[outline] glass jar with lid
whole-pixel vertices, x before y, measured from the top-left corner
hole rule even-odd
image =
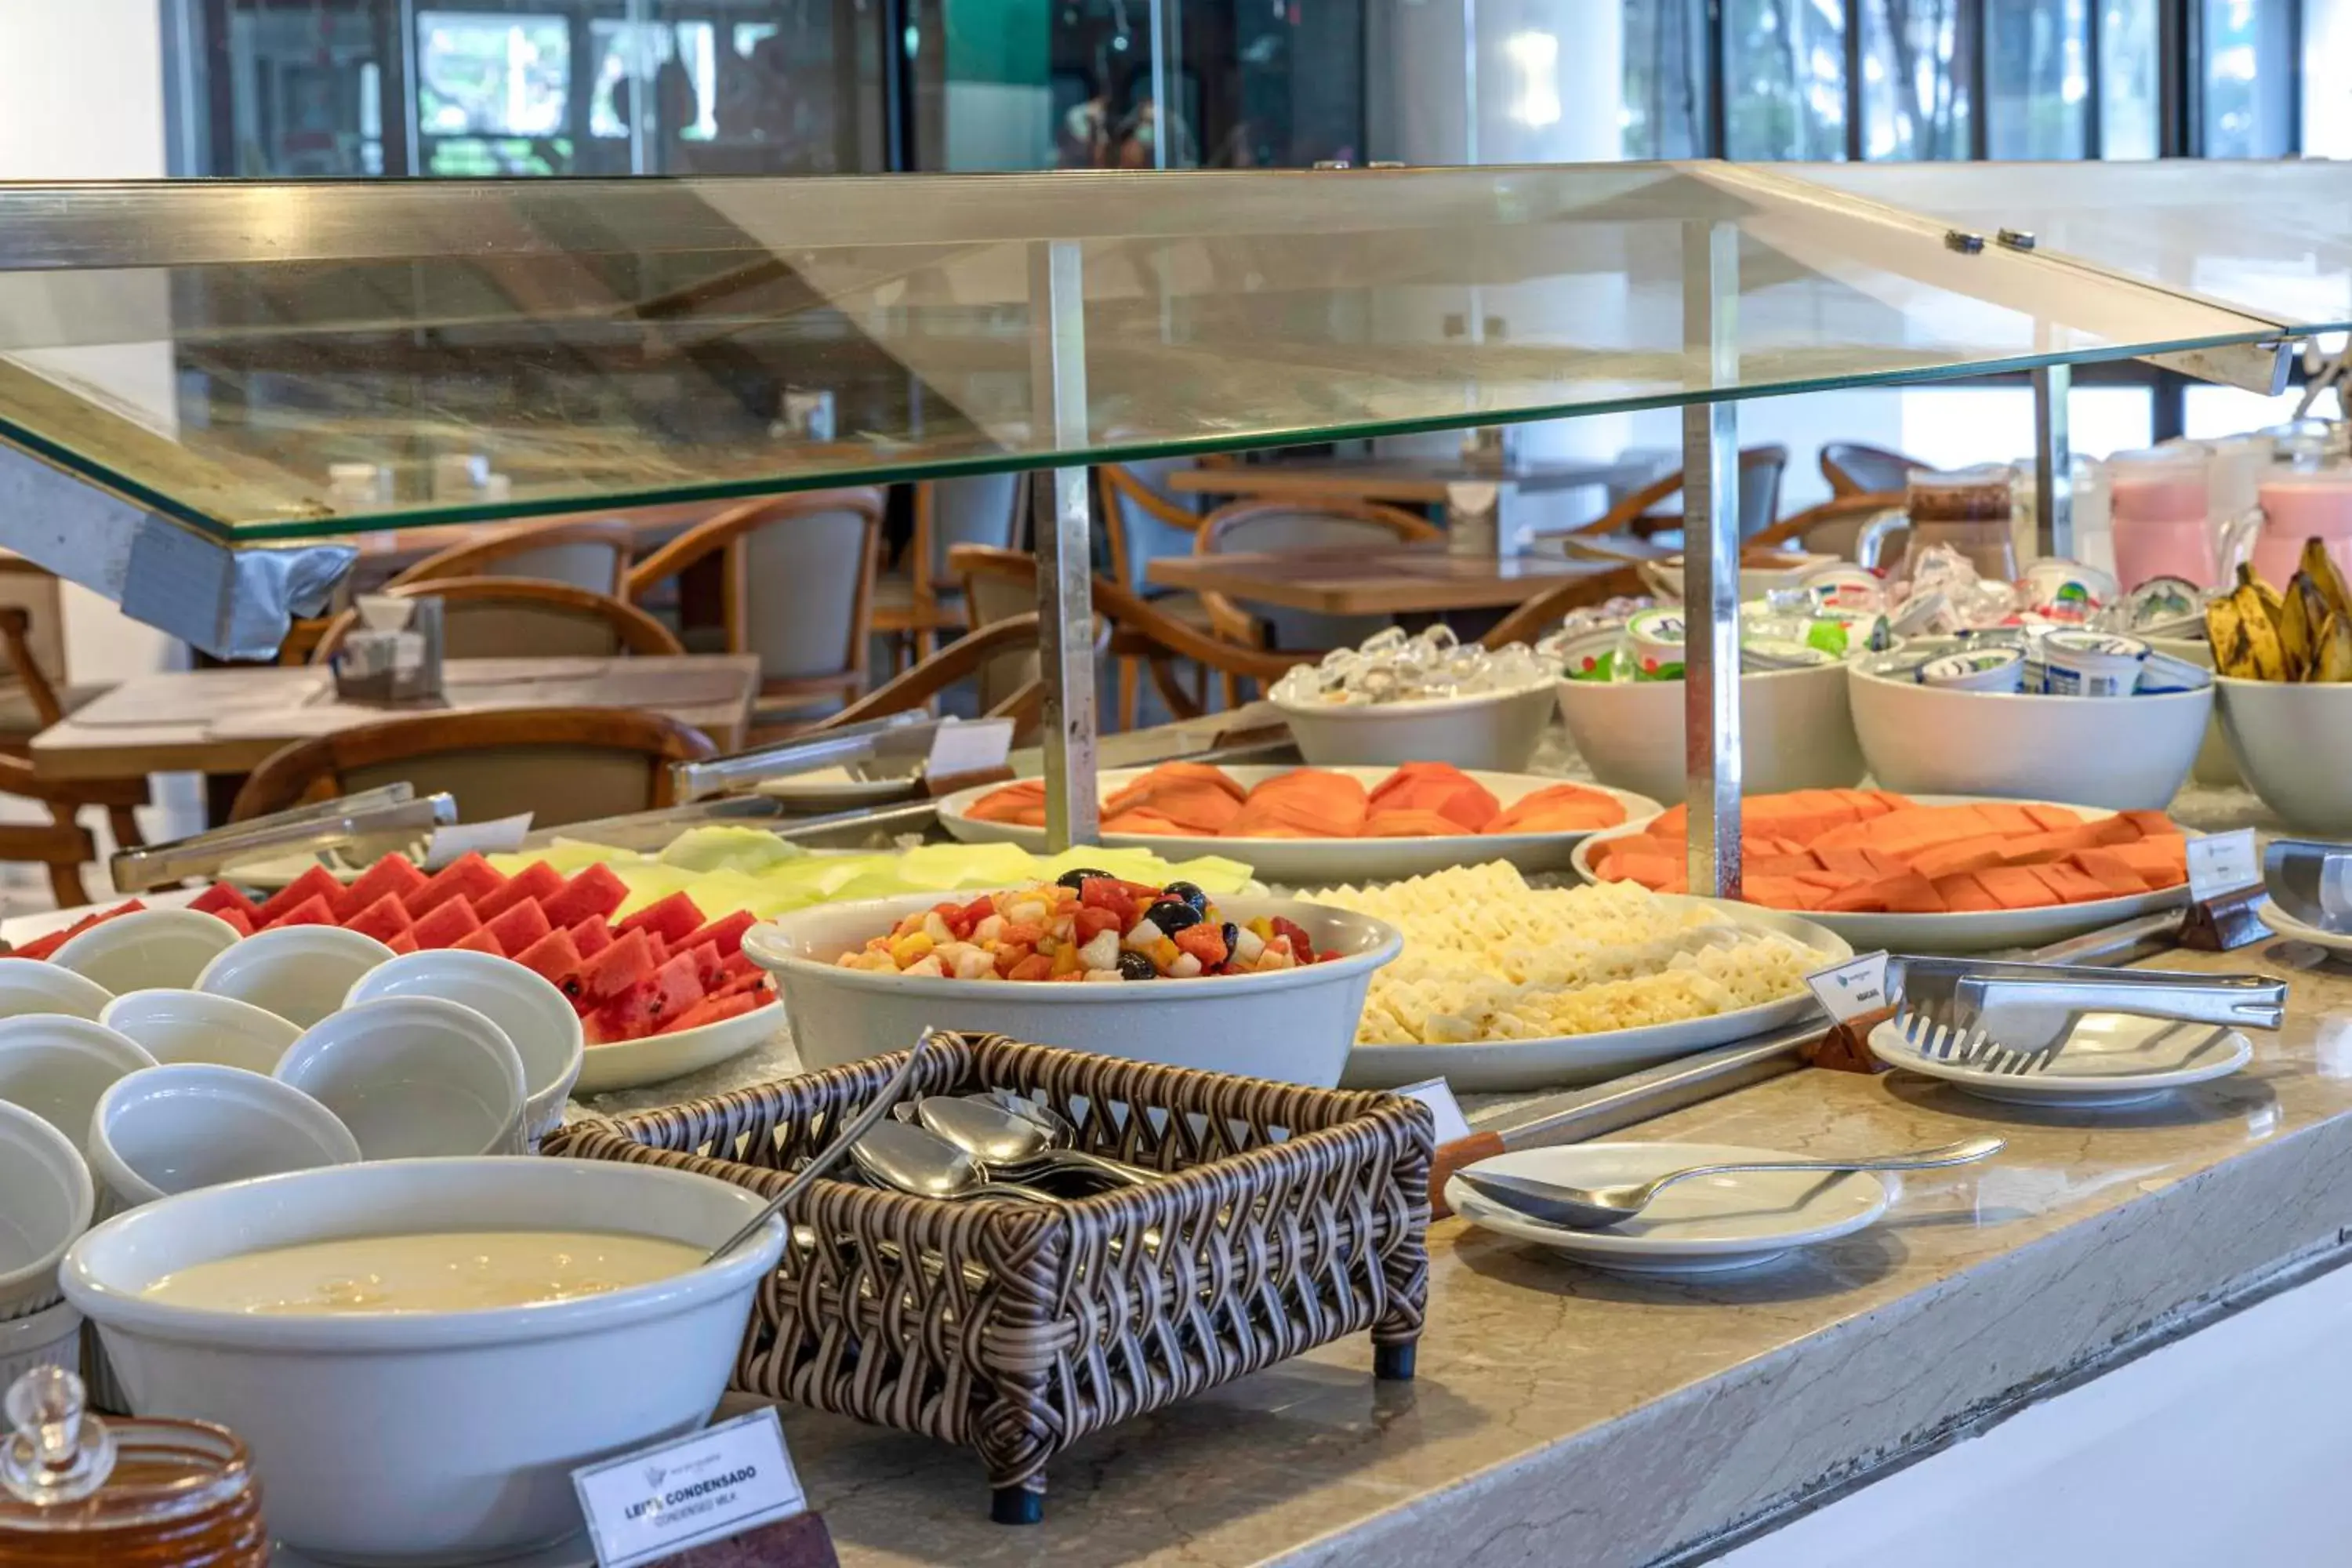
[[[154,1418],[101,1420],[86,1413],[83,1384],[70,1373],[46,1365],[26,1373],[7,1392],[3,1404],[10,1434],[0,1439],[0,1564],[7,1568],[267,1568],[271,1549],[260,1510],[260,1489],[243,1443],[225,1428],[200,1422]]]
[[[2013,472],[2008,465],[1985,465],[1955,470],[1914,472],[1907,480],[1906,504],[1910,522],[1900,574],[1909,576],[1926,549],[1939,544],[1948,546],[1969,559],[1981,578],[2000,582],[2013,582],[2019,574],[2013,542]]]

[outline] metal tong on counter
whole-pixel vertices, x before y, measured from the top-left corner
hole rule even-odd
[[[712,759],[675,763],[671,770],[674,793],[683,803],[757,791],[761,784],[834,766],[862,768],[871,782],[903,783],[904,791],[890,799],[913,799],[961,778],[978,780],[1003,770],[1011,747],[1014,723],[1007,719],[961,720],[937,717],[917,710],[799,737]]]
[[[403,782],[238,822],[168,842],[120,850],[108,862],[114,889],[127,895],[175,885],[191,877],[215,877],[255,860],[282,855],[341,850],[362,862],[393,851],[411,852],[436,828],[455,823],[458,813],[454,797],[445,792],[416,798],[412,784]]]
[[[1887,991],[1898,1000],[1894,1023],[1908,1043],[1924,1057],[2017,1076],[2046,1070],[2085,1013],[2117,1013],[2228,1027],[2278,1028],[2284,1014],[2285,983],[2257,975],[2112,969],[2083,965],[1896,955],[1888,961]]]

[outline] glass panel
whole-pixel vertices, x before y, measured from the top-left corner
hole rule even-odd
[[[2089,0],[1987,0],[1989,156],[1997,159],[2079,158],[2084,154],[2089,78],[2086,52]]]
[[[1296,174],[1062,174],[888,178],[0,187],[0,432],[187,521],[254,538],[692,498],[1095,455],[1283,444],[1834,385],[2264,337],[2274,325],[1998,247],[1970,257],[1947,247],[1940,223],[1845,204],[1826,190],[1759,169],[1698,163]],[[1685,286],[1727,242],[1737,265],[1737,378],[1712,374],[1704,317],[1685,321]],[[1077,440],[1057,447],[1033,374],[1055,337],[1085,364]],[[1055,316],[1055,277],[1077,280]]]
[[[2302,153],[2307,157],[2352,158],[2352,78],[2342,67],[2352,56],[2352,0],[2304,0]]]
[[[397,22],[392,7],[363,3],[292,7],[262,0],[230,0],[214,12],[217,28],[207,40],[205,68],[224,89],[208,101],[205,173],[257,177],[357,177],[405,171],[405,155],[396,103],[390,141],[385,134],[386,84],[398,79]]]
[[[2158,155],[2158,26],[2156,0],[2101,0],[2100,79],[2102,154],[2116,160],[2151,159]]]
[[[2293,150],[2290,113],[2295,41],[2292,36],[2294,0],[2202,0],[2204,79],[2203,108],[2204,155],[2212,158],[2268,158],[2283,156]],[[2331,68],[2325,79],[2334,79],[2339,73]]]
[[[1863,0],[1863,88],[1864,156],[1874,160],[1958,159],[1969,156],[1967,59],[1961,47],[1962,0]]]
[[[2337,329],[2352,323],[2352,165],[2310,161],[2219,167],[2189,160],[2137,163],[1957,164],[1895,170],[1837,163],[1809,166],[1805,176],[1881,202],[1896,203],[1988,235],[2002,226],[2033,232],[2045,251],[2083,258],[2111,270],[2304,327]]]
[[[1707,149],[1705,0],[1625,0],[1623,13],[1622,156],[1639,160],[1704,157]]]
[[[1846,155],[1844,0],[1726,0],[1727,155],[1735,160],[1832,159]]]

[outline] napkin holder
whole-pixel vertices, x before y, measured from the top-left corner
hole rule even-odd
[[[369,595],[359,597],[360,624],[352,626],[330,661],[339,700],[380,706],[436,701],[443,694],[443,602],[437,598]]]
[[[2183,917],[2179,938],[2180,947],[2207,952],[2226,952],[2267,939],[2272,933],[2260,918],[2259,908],[2268,895],[2264,884],[2256,883],[2192,903]]]

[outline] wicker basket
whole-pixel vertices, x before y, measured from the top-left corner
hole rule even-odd
[[[740,1389],[943,1439],[978,1451],[987,1468],[997,1518],[1013,1523],[1040,1518],[1047,1463],[1076,1438],[1358,1331],[1371,1331],[1379,1376],[1410,1378],[1426,1298],[1427,1182],[1433,1128],[1426,1108],[1391,1094],[1315,1089],[1019,1044],[1000,1037],[959,1037],[923,1061],[908,1096],[1006,1088],[1042,1100],[1079,1127],[1079,1146],[1171,1173],[1167,1180],[1050,1205],[930,1200],[822,1179],[796,1199],[790,1216],[814,1244],[787,1248],[777,1275],[762,1286],[733,1380]],[[887,1057],[631,1117],[575,1122],[547,1141],[550,1154],[634,1161],[703,1172],[769,1195],[883,1084],[901,1057]]]

